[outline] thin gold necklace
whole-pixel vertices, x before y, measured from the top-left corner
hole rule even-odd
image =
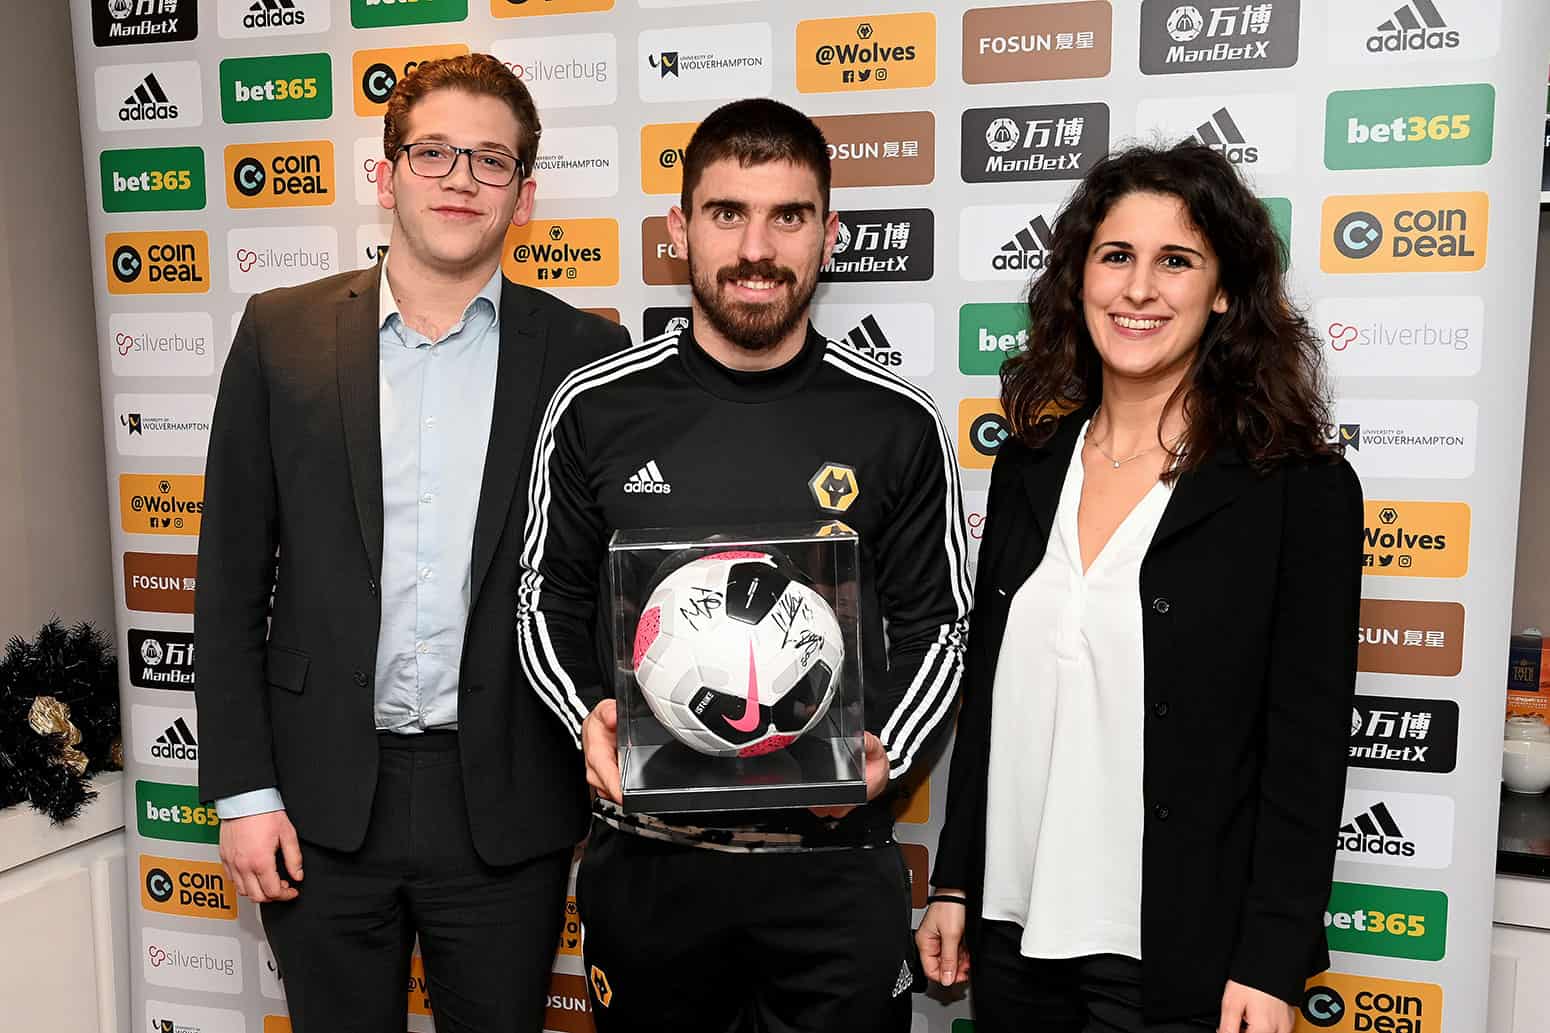
[[[1154,445],[1121,459],[1116,458],[1105,450],[1101,444],[1091,438],[1092,426],[1101,411],[1101,406],[1094,414],[1088,425],[1083,438],[1094,446],[1107,461],[1111,464],[1113,469],[1120,469],[1122,465],[1161,447],[1160,445]]]

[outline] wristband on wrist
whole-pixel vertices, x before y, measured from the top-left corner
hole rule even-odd
[[[966,897],[950,894],[930,894],[927,898],[927,903],[948,902],[955,903],[963,906],[967,906],[967,901]]]

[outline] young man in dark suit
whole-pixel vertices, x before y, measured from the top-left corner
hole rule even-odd
[[[398,84],[386,112],[378,202],[393,213],[389,255],[378,266],[251,298],[223,373],[209,447],[197,611],[201,797],[217,802],[221,857],[238,892],[258,903],[298,1033],[401,1030],[412,944],[418,936],[439,1031],[539,1030],[573,845],[586,831],[587,801],[578,755],[515,667],[514,611],[527,475],[538,417],[556,384],[575,367],[629,343],[625,331],[500,275],[505,228],[524,225],[533,213],[539,120],[526,87],[496,59],[479,54],[425,63]]]

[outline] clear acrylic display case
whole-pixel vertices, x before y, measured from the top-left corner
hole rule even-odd
[[[840,522],[767,524],[727,528],[644,529],[615,532],[609,546],[612,664],[618,711],[618,746],[624,809],[632,813],[671,813],[857,804],[865,802],[859,546],[855,532]]]

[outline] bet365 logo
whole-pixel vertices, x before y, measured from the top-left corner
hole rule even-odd
[[[203,150],[197,147],[168,147],[115,150],[106,150],[100,153],[101,192],[104,211],[109,213],[202,210],[207,204]]]
[[[267,57],[233,58],[221,61],[219,69],[223,121],[229,124],[326,119],[332,115],[332,80],[330,55],[325,52]]]
[[[468,15],[468,0],[351,0],[351,23],[356,28],[373,28],[464,21]]]

